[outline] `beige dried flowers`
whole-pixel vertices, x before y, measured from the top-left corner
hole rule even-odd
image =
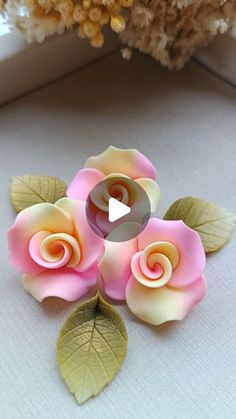
[[[102,30],[104,25],[109,24],[112,30],[120,34],[121,40],[130,47],[122,49],[122,55],[126,60],[132,56],[129,48],[136,48],[160,61],[162,65],[166,66],[171,69],[180,69],[190,57],[198,47],[205,45],[217,35],[235,30],[236,26],[236,0],[8,0],[6,6],[9,20],[25,34],[29,41],[36,41],[41,42],[48,36],[56,33],[60,34],[74,27],[78,27],[78,33],[81,38],[88,38],[93,47],[101,47],[104,42]],[[2,4],[4,0],[0,0],[0,7]]]
[[[123,42],[142,51],[151,55],[163,65],[171,69],[180,69],[186,62],[198,47],[206,45],[210,41],[218,34],[222,34],[231,30],[236,26],[236,0],[136,0],[128,13],[126,28],[120,36]]]
[[[4,0],[0,0],[0,15],[1,15],[4,9],[5,1]]]
[[[75,1],[69,0],[22,0],[20,3],[16,0],[9,0],[7,4],[8,15],[13,24],[22,30],[26,35],[29,41],[35,41],[42,42],[48,36],[55,33],[60,34],[66,30],[76,26],[78,27],[78,35],[82,38],[88,38],[93,47],[102,47],[104,40],[102,32],[102,27],[109,23],[112,30],[118,33],[125,29],[125,21],[121,12],[123,8],[129,8],[132,4],[134,0],[79,0]],[[21,15],[22,5],[28,13]]]

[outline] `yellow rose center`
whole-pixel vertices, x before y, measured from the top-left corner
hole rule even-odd
[[[52,234],[44,239],[41,243],[41,246],[40,246],[42,258],[47,262],[51,263],[58,262],[65,257],[67,267],[71,267],[71,268],[78,265],[80,261],[81,256],[80,247],[78,241],[72,236],[68,234],[64,233],[59,233],[55,234]]]
[[[91,192],[90,196],[92,201],[97,208],[104,212],[108,212],[109,204],[109,200],[111,197],[121,202],[126,205],[131,207],[137,199],[137,188],[134,182],[127,176],[118,173],[114,173],[107,176],[101,184]]]
[[[164,286],[171,279],[172,273],[177,266],[179,262],[179,253],[175,245],[171,243],[167,242],[156,242],[147,246],[140,254],[138,258],[133,258],[131,265],[132,272],[137,281],[143,285],[150,288],[156,288]]]
[[[40,231],[33,236],[30,242],[29,249],[30,254],[33,259],[40,265],[46,268],[52,269],[56,269],[65,266],[72,268],[76,266],[80,263],[81,257],[81,251],[79,243],[77,239],[69,234],[65,233],[52,233],[48,231]]]

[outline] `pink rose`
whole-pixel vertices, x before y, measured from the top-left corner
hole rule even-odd
[[[9,252],[10,259],[16,268],[24,274],[24,288],[40,302],[46,297],[55,296],[70,301],[74,301],[82,297],[96,285],[98,272],[97,264],[103,253],[104,249],[103,241],[91,229],[86,219],[85,210],[85,202],[71,199],[63,198],[55,204],[45,203],[35,205],[28,208],[19,213],[13,226],[8,232]]]
[[[137,317],[151,324],[158,325],[170,320],[182,320],[192,308],[196,304],[202,299],[206,291],[206,285],[203,273],[205,266],[205,253],[199,235],[193,230],[188,227],[181,221],[165,221],[153,218],[148,223],[145,229],[138,237],[129,241],[120,243],[106,242],[104,255],[99,265],[100,272],[105,294],[114,299],[121,300],[125,299],[129,308]]]
[[[97,156],[91,157],[86,161],[84,169],[80,170],[72,181],[67,191],[67,196],[71,198],[86,200],[94,187],[104,180],[109,178],[110,182],[112,182],[112,177],[116,178],[120,177],[124,178],[124,185],[122,185],[122,191],[123,195],[127,195],[125,189],[126,189],[125,180],[126,178],[131,179],[138,183],[144,190],[149,197],[151,209],[152,212],[156,210],[160,199],[160,191],[158,186],[155,181],[156,177],[156,170],[148,159],[140,152],[134,149],[119,149],[110,145],[104,152]],[[109,196],[102,200],[108,203]],[[111,186],[115,189],[115,185]],[[130,191],[128,191],[128,195],[130,195]],[[99,215],[102,219],[102,214]],[[124,203],[129,204],[129,202]]]

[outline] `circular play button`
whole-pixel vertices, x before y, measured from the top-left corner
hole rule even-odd
[[[145,227],[150,217],[151,210],[148,196],[143,188],[136,182],[125,176],[111,175],[95,186],[91,192],[87,200],[86,211],[88,221],[95,233],[107,240],[117,242],[130,240],[139,234]]]

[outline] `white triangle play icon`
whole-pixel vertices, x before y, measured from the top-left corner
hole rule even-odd
[[[131,212],[131,210],[128,206],[113,198],[109,198],[109,221],[112,222],[116,221],[117,220]]]

